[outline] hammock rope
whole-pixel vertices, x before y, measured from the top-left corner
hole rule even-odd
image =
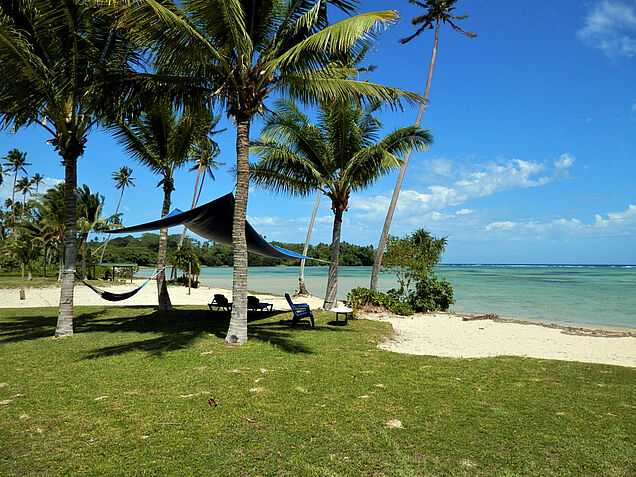
[[[133,296],[137,293],[147,284],[158,275],[161,271],[165,269],[165,267],[160,270],[158,270],[149,278],[137,288],[131,291],[123,293],[114,293],[101,289],[90,284],[85,280],[82,279],[76,274],[78,278],[85,285],[92,290],[97,294],[103,299],[109,301],[122,301],[127,299]]]

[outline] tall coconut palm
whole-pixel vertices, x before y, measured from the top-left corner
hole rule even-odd
[[[404,44],[408,42],[428,29],[434,29],[434,43],[428,71],[427,81],[423,101],[420,106],[415,124],[415,126],[420,127],[422,117],[427,104],[431,85],[432,76],[436,58],[438,44],[440,23],[447,23],[456,31],[471,38],[476,38],[476,34],[465,31],[456,25],[456,21],[466,19],[467,15],[456,16],[451,13],[455,9],[454,5],[458,0],[427,0],[423,2],[416,0],[407,0],[411,3],[425,9],[425,13],[412,19],[412,24],[416,26],[421,25],[413,35],[399,41]],[[377,287],[382,260],[390,227],[411,153],[409,152],[405,157],[400,169],[378,245],[372,271],[370,286],[372,290],[377,291]]]
[[[31,181],[31,185],[35,186],[35,194],[39,193],[39,187],[43,182],[45,177],[38,173],[36,173],[32,176]]]
[[[113,94],[112,85],[101,80],[107,73],[111,81],[120,72],[133,70],[128,66],[136,60],[135,51],[121,36],[123,30],[113,28],[113,17],[98,11],[97,3],[84,0],[9,0],[0,2],[0,127],[17,129],[33,125],[44,128],[50,135],[49,143],[53,145],[61,157],[65,172],[66,229],[64,257],[56,337],[67,337],[73,335],[73,294],[75,278],[76,248],[76,207],[77,161],[84,151],[88,133],[99,120],[121,103],[121,95]]]
[[[116,208],[114,216],[118,216],[119,207],[122,201],[123,196],[125,188],[134,186],[134,179],[132,175],[133,170],[125,166],[112,174],[112,178],[116,183],[115,188],[121,190],[119,199]],[[105,251],[111,236],[109,233],[102,249],[100,257],[100,262],[103,262]]]
[[[196,207],[202,191],[206,173],[214,180],[215,178],[213,170],[217,170],[219,165],[224,165],[225,163],[214,160],[220,153],[220,149],[217,143],[211,139],[211,136],[224,132],[226,128],[214,131],[214,130],[220,119],[220,115],[214,115],[211,110],[208,114],[206,130],[200,141],[196,145],[193,150],[191,156],[195,165],[190,168],[189,172],[197,171],[191,208]],[[188,228],[184,226],[178,245],[178,251],[182,248],[183,242]],[[176,279],[177,267],[172,267],[171,280]]]
[[[15,184],[14,188],[14,192],[22,193],[23,197],[21,214],[23,217],[25,212],[26,198],[27,194],[30,194],[31,190],[32,184],[31,180],[27,177],[21,177]]]
[[[164,194],[161,216],[162,218],[170,212],[171,194],[174,189],[174,172],[188,161],[194,144],[202,135],[205,125],[200,114],[195,113],[178,116],[173,106],[165,102],[158,102],[153,105],[137,119],[119,124],[113,128],[116,138],[132,156],[154,173],[163,177],[157,185],[162,186]],[[160,230],[160,236],[157,263],[157,282],[159,309],[164,311],[173,309],[171,303],[167,288],[165,273],[167,246],[167,227]]]
[[[14,235],[15,233],[15,225],[16,221],[15,212],[15,195],[17,183],[17,175],[21,172],[26,174],[26,166],[32,165],[26,161],[26,155],[28,154],[22,152],[17,149],[14,149],[9,152],[7,156],[3,158],[4,164],[4,171],[8,173],[13,173],[13,185],[11,201],[12,201],[11,209],[12,217],[12,221],[14,228]]]
[[[330,97],[377,97],[396,104],[402,96],[419,102],[419,96],[369,82],[349,80],[352,69],[334,65],[333,59],[352,51],[359,51],[370,43],[379,28],[395,22],[398,17],[397,11],[374,12],[346,18],[329,26],[327,15],[328,4],[348,14],[352,13],[355,2],[348,0],[291,0],[269,1],[239,0],[185,0],[175,3],[140,0],[119,9],[120,21],[151,48],[160,67],[162,82],[146,83],[148,89],[168,87],[179,98],[198,99],[204,103],[211,100],[223,105],[237,128],[236,189],[233,222],[233,306],[226,342],[232,344],[244,344],[247,340],[247,252],[245,226],[249,181],[249,134],[253,119],[265,109],[265,101],[272,93],[285,94],[307,102]]]
[[[331,199],[331,208],[334,214],[329,273],[323,308],[330,309],[336,303],[340,241],[343,213],[348,210],[350,194],[364,189],[401,164],[400,157],[412,147],[419,149],[426,148],[432,141],[430,134],[416,127],[408,127],[393,131],[379,139],[381,124],[374,115],[381,106],[380,101],[372,101],[365,107],[346,100],[326,102],[320,105],[317,124],[312,124],[309,118],[290,100],[277,101],[275,112],[266,115],[261,140],[253,143],[252,149],[261,159],[252,169],[252,176],[257,184],[273,190],[300,196],[310,194],[318,189]]]

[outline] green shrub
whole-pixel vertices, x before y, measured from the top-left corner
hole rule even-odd
[[[347,300],[351,306],[358,309],[367,306],[372,306],[385,308],[393,313],[400,315],[412,315],[414,312],[410,304],[402,302],[387,294],[379,292],[376,292],[366,288],[360,287],[351,290],[347,296]]]

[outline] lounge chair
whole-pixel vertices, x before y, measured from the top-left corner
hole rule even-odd
[[[270,303],[261,302],[257,297],[253,296],[247,296],[247,306],[248,310],[258,311],[262,311],[267,309],[268,311],[272,311],[274,305]]]
[[[211,303],[207,304],[211,311],[215,307],[217,307],[217,311],[221,308],[231,312],[232,307],[232,303],[230,303],[226,297],[222,294],[214,294],[214,298]]]
[[[312,311],[310,309],[309,305],[305,303],[301,304],[295,304],[293,303],[289,294],[285,293],[285,297],[288,303],[292,310],[294,316],[293,319],[293,323],[298,322],[301,318],[308,317],[311,322],[311,326],[314,327],[314,319]]]

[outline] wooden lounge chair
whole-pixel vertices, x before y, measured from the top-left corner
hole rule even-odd
[[[207,304],[211,311],[216,306],[217,310],[224,309],[231,312],[232,307],[232,303],[230,303],[226,297],[222,294],[214,294],[214,298],[211,303]]]
[[[257,297],[253,296],[247,296],[247,306],[248,310],[259,311],[267,310],[272,312],[273,308],[273,304],[269,303],[261,302]]]
[[[311,322],[311,326],[314,327],[314,319],[312,311],[310,309],[309,305],[305,303],[301,304],[295,304],[293,303],[289,294],[285,293],[285,297],[288,303],[292,310],[294,316],[293,321],[294,323],[297,322],[302,318],[308,317]]]

